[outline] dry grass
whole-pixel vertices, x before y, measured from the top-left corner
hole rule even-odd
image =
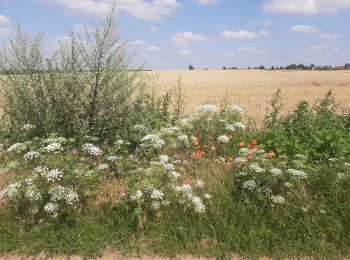
[[[157,71],[147,72],[147,75],[158,78],[159,82],[155,88],[159,94],[174,87],[180,75],[184,89],[186,111],[190,111],[196,105],[209,102],[218,104],[227,96],[228,101],[233,104],[238,104],[246,109],[248,115],[253,116],[256,120],[261,121],[268,107],[268,103],[275,91],[279,88],[282,90],[284,106],[284,112],[288,112],[301,100],[305,100],[312,103],[318,99],[323,97],[330,88],[333,92],[337,101],[341,104],[343,108],[349,108],[350,104],[350,71],[272,71],[250,70],[232,70],[228,71],[218,70],[199,70],[195,71]]]

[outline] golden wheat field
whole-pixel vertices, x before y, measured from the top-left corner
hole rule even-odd
[[[233,104],[239,104],[247,111],[247,115],[252,116],[258,121],[261,121],[268,107],[268,103],[275,92],[279,87],[282,91],[284,107],[282,111],[287,112],[293,109],[296,104],[301,100],[305,100],[312,103],[324,96],[329,89],[332,90],[337,101],[344,108],[350,108],[350,71],[274,71],[252,70],[210,70],[174,71],[156,71],[146,72],[148,76],[154,77],[159,80],[155,85],[155,89],[157,93],[161,93],[170,89],[176,85],[177,80],[181,77],[182,85],[184,90],[185,106],[188,112],[195,106],[204,103],[209,103],[218,104],[227,97],[228,101]]]

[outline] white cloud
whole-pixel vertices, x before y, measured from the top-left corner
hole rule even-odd
[[[315,54],[319,55],[323,55],[328,54],[332,52],[334,53],[339,51],[339,48],[337,47],[321,46],[314,46],[309,50]]]
[[[243,30],[235,31],[237,32],[231,31],[229,31],[225,30],[227,31],[222,32],[220,36],[221,38],[226,39],[253,39],[257,37],[257,35],[256,33]]]
[[[177,45],[187,45],[191,43],[193,41],[210,41],[210,38],[204,35],[196,34],[195,34],[192,32],[181,32],[177,33],[172,37],[171,42],[172,44]]]
[[[219,0],[196,0],[196,2],[202,5],[206,5],[215,4],[219,2]]]
[[[269,36],[271,33],[265,30],[260,30],[258,34],[262,36]]]
[[[0,26],[0,36],[9,36],[15,32],[11,29],[7,28],[1,28]]]
[[[341,10],[345,9],[350,8],[350,0],[292,0],[294,1],[288,0],[267,0],[263,6],[263,9],[268,12],[275,13],[282,13],[302,15],[315,15],[319,13],[325,12],[330,13],[336,13]]]
[[[334,34],[322,33],[324,34],[320,34],[320,38],[323,40],[332,40],[340,37],[340,35],[338,34]]]
[[[5,16],[0,14],[0,25],[8,24],[10,21],[10,19],[9,18]]]
[[[147,49],[149,51],[158,51],[159,49],[159,47],[155,46],[148,46]]]
[[[188,50],[182,50],[178,52],[178,54],[183,56],[187,56],[192,54],[192,52]]]
[[[128,45],[137,46],[143,46],[147,44],[142,40],[136,40],[128,42],[130,44]]]
[[[317,27],[308,25],[294,25],[292,26],[291,26],[289,30],[294,32],[309,33],[316,33],[320,30]]]
[[[267,19],[263,20],[263,23],[266,25],[268,25],[272,24],[272,20],[270,19]]]
[[[255,47],[242,47],[237,49],[240,50],[238,51],[245,52],[251,54],[261,54],[265,53],[265,51],[259,48]]]
[[[152,32],[157,32],[158,31],[157,27],[156,27],[153,26],[148,29]]]
[[[136,18],[155,21],[160,20],[165,17],[170,15],[174,11],[182,7],[182,5],[175,0],[155,0],[151,1],[141,0],[117,0],[117,9],[125,11]],[[104,17],[106,13],[110,10],[113,0],[73,0],[37,0],[39,1],[48,3],[52,3],[64,6],[70,13],[75,13],[98,16],[99,17]]]

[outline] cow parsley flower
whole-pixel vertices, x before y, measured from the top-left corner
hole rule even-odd
[[[194,208],[197,213],[204,213],[205,211],[205,206],[202,201],[201,198],[200,198],[196,196],[192,196],[191,198],[191,202],[194,204]]]
[[[78,195],[75,191],[70,188],[66,188],[65,201],[67,204],[72,205],[78,202]]]
[[[245,172],[241,172],[240,171],[239,176],[246,176],[248,174]]]
[[[49,171],[46,175],[46,179],[49,181],[55,182],[53,181],[59,181],[63,178],[64,174],[61,170],[57,169],[56,169]]]
[[[186,135],[181,135],[177,137],[178,141],[182,144],[187,145],[189,145],[189,137]]]
[[[161,138],[159,134],[150,134],[148,135],[147,135],[140,140],[141,143],[140,146],[142,148],[152,147],[158,149],[162,148],[165,144],[165,141]]]
[[[164,193],[162,191],[158,190],[153,190],[153,192],[151,194],[151,198],[155,200],[163,200],[164,197]]]
[[[134,201],[136,200],[140,200],[138,199],[142,198],[143,194],[144,193],[140,190],[136,190],[134,194],[130,196],[130,199]]]
[[[303,179],[307,177],[307,174],[304,172],[300,170],[290,169],[288,169],[287,172],[300,179]]]
[[[205,193],[204,196],[204,198],[209,200],[213,197],[208,193]]]
[[[22,185],[20,184],[22,183],[17,182],[15,183],[9,184],[4,190],[0,192],[0,199],[7,197],[11,198],[13,196],[18,192]]]
[[[83,149],[83,150],[87,151],[90,155],[97,156],[99,156],[103,154],[103,151],[98,147],[97,147],[90,143],[86,143],[82,145]]]
[[[160,154],[159,159],[161,163],[161,164],[165,164],[168,163],[168,162],[170,159],[168,155],[161,155]]]
[[[42,149],[43,151],[44,152],[51,153],[55,153],[57,154],[64,150],[63,149],[61,144],[57,142],[54,142],[50,143]]]
[[[17,151],[23,144],[21,143],[16,143],[14,144],[7,149],[7,152]]]
[[[228,136],[224,135],[220,136],[219,136],[217,140],[220,142],[225,143],[229,143],[230,140]]]
[[[236,131],[236,129],[234,125],[230,124],[226,124],[225,127],[225,129],[232,132]]]
[[[270,174],[271,172],[273,176],[277,177],[281,177],[283,173],[282,170],[281,170],[277,168],[274,168],[270,170]]]
[[[121,140],[118,140],[115,142],[117,146],[118,144],[119,146],[124,144],[124,141],[120,139]]]
[[[100,164],[98,167],[99,170],[105,170],[109,169],[109,165],[107,164]]]
[[[107,157],[107,161],[114,162],[117,160],[117,156],[112,155]]]
[[[282,196],[278,195],[276,196],[272,195],[271,198],[272,202],[275,204],[284,204],[285,202],[285,198]]]
[[[36,127],[35,126],[31,124],[25,124],[22,128],[22,130],[27,131],[28,131],[32,129]]]
[[[152,209],[155,210],[159,210],[161,205],[162,204],[158,201],[152,201],[151,206]]]
[[[284,186],[288,188],[292,188],[292,183],[288,182],[284,182]]]
[[[243,188],[245,189],[252,190],[256,188],[257,186],[257,185],[254,180],[248,180],[244,182],[243,183]]]
[[[240,106],[236,105],[231,105],[227,107],[227,109],[233,112],[239,113],[242,114],[244,113],[244,109]]]
[[[59,207],[58,204],[49,202],[50,203],[45,204],[44,208],[44,212],[45,210],[48,214],[52,214],[57,213]]]
[[[30,201],[38,201],[42,199],[42,195],[41,194],[36,187],[32,186],[29,186],[26,192],[26,196],[28,197]]]
[[[247,159],[243,157],[237,157],[234,161],[234,163],[239,164],[243,164],[247,162]]]
[[[66,192],[66,188],[60,185],[59,185],[51,188],[49,188],[51,189],[47,192],[51,195],[50,200],[54,202],[60,201],[65,199]]]
[[[35,175],[46,176],[46,175],[49,170],[46,166],[37,166],[33,171]]]
[[[170,177],[170,178],[175,179],[177,179],[181,177],[181,174],[177,172],[173,171],[168,174]]]
[[[218,110],[216,105],[208,104],[203,104],[205,105],[200,105],[196,107],[195,106],[195,111],[200,112],[208,113],[213,112],[217,112],[217,110]]]
[[[264,173],[265,171],[266,170],[260,167],[260,166],[256,164],[253,164],[249,166],[250,170],[251,170],[257,173]]]
[[[238,154],[245,156],[249,154],[250,152],[249,148],[245,147],[241,148],[240,148],[238,152],[240,153]]]
[[[40,158],[41,156],[42,155],[38,152],[34,151],[30,151],[28,152],[23,156],[25,160],[32,160],[36,158]]]
[[[243,131],[246,127],[244,124],[240,122],[236,122],[235,124],[234,122],[234,126],[237,128],[243,129]]]
[[[180,186],[177,186],[173,189],[177,192],[191,193],[192,192],[192,188],[191,185],[187,184],[184,184]]]
[[[194,184],[195,187],[199,188],[203,188],[205,184],[204,181],[200,180],[197,180]]]

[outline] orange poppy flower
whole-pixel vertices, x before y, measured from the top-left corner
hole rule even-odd
[[[213,138],[213,137],[209,135],[208,138],[208,140],[212,140]]]
[[[245,142],[240,142],[239,145],[240,147],[244,147],[245,146]]]
[[[191,156],[192,159],[196,159],[197,158],[197,154],[195,153],[194,152]]]
[[[197,140],[194,140],[194,146],[198,146],[199,144]]]
[[[254,145],[257,145],[257,141],[258,140],[254,139],[250,142]]]
[[[197,154],[199,157],[204,156],[207,154],[203,151],[198,151]]]

